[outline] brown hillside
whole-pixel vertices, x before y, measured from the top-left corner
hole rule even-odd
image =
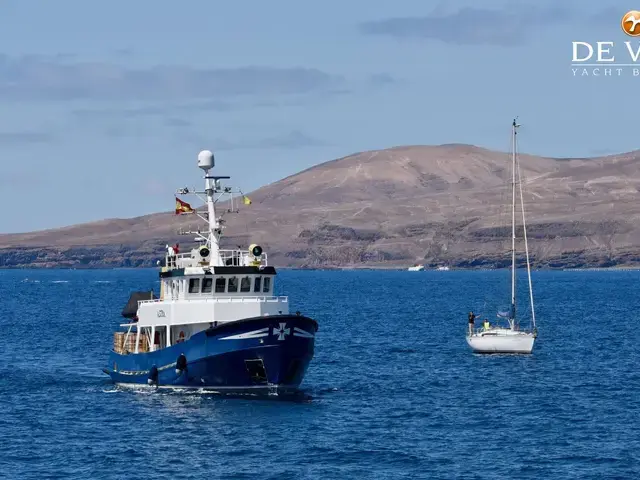
[[[271,263],[290,266],[408,265],[417,262],[466,266],[504,264],[510,201],[510,155],[468,145],[441,145],[437,146],[409,146],[359,153],[321,164],[256,190],[250,194],[254,204],[241,208],[240,214],[228,217],[227,245],[259,242],[267,249]],[[537,265],[568,266],[631,264],[640,250],[639,203],[640,153],[636,151],[619,155],[589,159],[558,159],[520,155],[531,248]],[[125,220],[109,220],[38,232],[0,236],[0,255],[4,254],[4,265],[57,264],[76,264],[83,255],[93,259],[83,264],[100,266],[99,249],[103,249],[107,264],[119,264],[117,259],[132,258],[130,264],[149,264],[164,244],[175,240],[177,228],[198,225],[193,217],[161,213]],[[33,260],[33,252],[44,249],[55,253]],[[218,170],[224,172],[223,158]]]

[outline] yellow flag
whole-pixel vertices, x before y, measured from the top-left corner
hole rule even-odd
[[[249,197],[243,195],[243,201],[245,205],[250,205],[252,202]]]

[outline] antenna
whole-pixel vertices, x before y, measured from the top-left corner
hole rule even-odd
[[[198,155],[198,167],[207,172],[214,167],[215,161],[214,154],[209,150],[202,150]]]
[[[180,229],[178,233],[182,235],[196,235],[195,241],[202,244],[199,251],[202,258],[206,257],[210,266],[222,266],[219,247],[220,239],[225,222],[223,218],[224,212],[220,216],[216,210],[216,203],[222,196],[229,195],[233,206],[233,189],[223,185],[222,181],[231,177],[215,175],[212,171],[215,166],[215,158],[213,152],[209,150],[201,150],[197,156],[197,166],[205,172],[203,176],[205,185],[204,191],[199,191],[186,187],[178,189],[177,194],[194,194],[205,201],[206,211],[196,211],[198,217],[207,223],[207,228],[202,230],[198,226],[197,231]],[[203,249],[207,250],[207,255],[202,255]],[[204,199],[199,195],[205,195]]]

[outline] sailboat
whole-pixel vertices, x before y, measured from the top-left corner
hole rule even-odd
[[[484,320],[484,325],[479,329],[474,330],[471,317],[466,340],[475,353],[517,353],[528,354],[532,351],[537,334],[528,246],[526,230],[526,226],[521,177],[517,151],[517,130],[519,126],[514,118],[512,125],[512,223],[511,264],[511,302],[509,312],[498,312],[497,317],[507,320],[508,326],[491,325],[488,320]],[[530,304],[531,308],[531,324],[529,329],[520,329],[516,308],[516,186],[518,186],[522,215],[522,227],[525,251]]]

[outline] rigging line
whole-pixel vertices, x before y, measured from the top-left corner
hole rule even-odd
[[[516,161],[520,196],[523,224],[523,234],[524,238],[526,259],[530,301],[531,305],[532,323],[533,328],[536,329],[535,312],[534,307],[532,287],[530,267],[530,263],[528,245],[526,229],[525,212],[523,197],[523,193],[521,173],[519,160]]]
[[[503,238],[501,241],[501,248],[504,252],[508,252],[509,232],[509,223],[508,219],[510,211],[510,206],[507,199],[511,192],[511,186],[508,180],[510,172],[510,169],[504,168],[501,180],[504,182],[501,191],[500,230],[503,234]],[[510,152],[512,148],[512,135],[510,131],[508,145],[505,152]],[[510,160],[508,153],[505,156],[505,165]],[[506,280],[509,277],[505,277]]]
[[[497,233],[499,236],[499,251],[503,254],[508,251],[508,227],[509,223],[507,219],[509,214],[509,203],[506,198],[510,192],[510,186],[508,180],[509,170],[503,167],[500,177],[501,183],[500,190],[500,201],[498,215]],[[498,285],[501,290],[508,288],[508,277],[500,275]],[[508,152],[511,150],[511,133],[505,151]],[[500,262],[499,268],[502,269],[506,266],[503,258]],[[505,163],[509,160],[508,153],[505,157]],[[502,309],[503,301],[500,301],[500,309]]]
[[[508,235],[508,224],[507,217],[509,213],[509,205],[507,201],[507,195],[511,193],[510,183],[506,181],[511,171],[503,167],[498,162],[493,171],[500,181],[500,184],[496,187],[499,197],[496,207],[494,220],[491,224],[495,237],[495,241],[498,254],[508,251],[507,244],[509,240]],[[488,289],[485,294],[485,308],[487,305],[487,301],[491,301],[491,306],[497,310],[502,311],[504,303],[496,299],[495,293],[491,294]],[[507,277],[498,274],[495,281],[496,290],[502,290],[508,287]],[[502,270],[505,266],[501,260],[496,259],[494,266],[497,270]],[[509,134],[509,138],[504,151],[509,152],[511,149],[511,134]],[[509,159],[508,153],[504,155],[506,163]]]

